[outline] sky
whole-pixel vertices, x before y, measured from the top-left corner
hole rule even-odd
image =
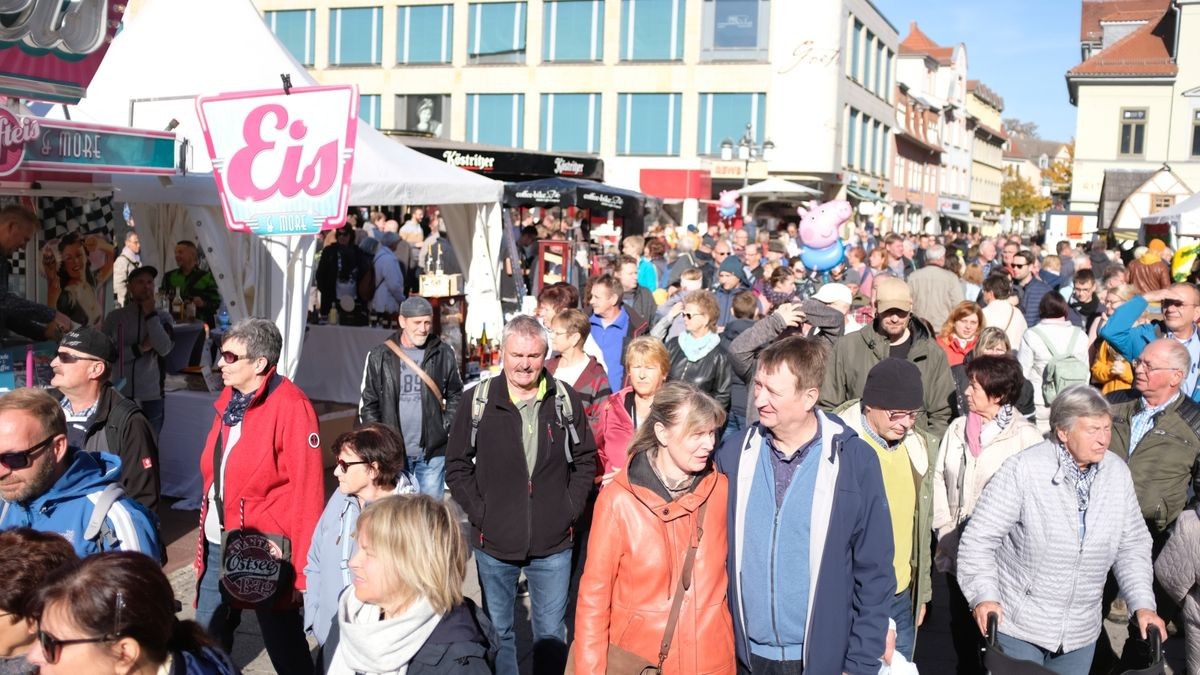
[[[1076,108],[1070,104],[1064,74],[1079,62],[1080,0],[1010,0],[1004,3],[985,2],[981,0],[872,0],[877,8],[898,31],[901,42],[907,36],[910,22],[917,21],[922,31],[941,46],[951,46],[960,42],[966,46],[969,79],[977,79],[1003,98],[1005,106],[1002,116],[1038,123],[1041,138],[1068,142],[1075,134]]]

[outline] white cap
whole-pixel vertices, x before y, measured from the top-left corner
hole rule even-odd
[[[821,286],[819,290],[812,296],[812,298],[826,304],[830,304],[834,302],[840,302],[844,303],[848,306],[853,304],[853,294],[848,286],[840,283],[828,283]]]

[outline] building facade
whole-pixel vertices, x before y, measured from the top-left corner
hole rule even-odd
[[[896,148],[891,190],[889,196],[892,202],[893,215],[892,222],[895,229],[902,232],[926,232],[930,223],[937,224],[941,171],[941,157],[944,150],[940,143],[941,121],[941,106],[915,92],[905,84],[898,84],[897,89],[896,130],[895,141]],[[932,58],[924,60],[931,71],[936,67],[936,62]]]
[[[967,80],[967,95],[968,129],[973,133],[970,203],[972,217],[983,231],[994,231],[998,228],[1002,213],[1001,204],[1001,189],[1004,177],[1003,153],[1007,138],[1003,131],[1002,114],[1005,104],[1000,96],[977,80]]]
[[[831,196],[844,194],[847,185],[886,195],[891,164],[897,32],[868,0],[840,0],[816,3],[760,0],[392,0],[254,0],[269,27],[319,82],[358,85],[363,118],[377,127],[431,135],[462,142],[597,155],[604,159],[607,183],[643,190],[643,170],[653,171],[653,195],[681,198],[695,173],[709,174],[714,192],[770,175],[798,180]],[[776,149],[770,162],[720,161],[722,141],[737,142],[745,134],[758,146],[770,138]]]

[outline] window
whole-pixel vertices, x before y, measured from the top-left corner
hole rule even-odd
[[[1164,194],[1153,194],[1152,199],[1151,214],[1172,208],[1175,203],[1175,199],[1174,195]]]
[[[875,36],[871,31],[867,30],[865,34],[865,41],[862,47],[863,55],[863,68],[862,73],[856,76],[857,81],[864,87],[868,87],[872,74],[872,64],[874,53]]]
[[[869,140],[868,136],[869,132],[870,118],[864,114],[860,114],[860,122],[858,134],[859,138],[858,148],[859,152],[857,166],[861,170],[866,170],[868,166],[867,163]]]
[[[452,37],[453,33],[453,6],[449,4],[437,5],[398,6],[397,27],[397,64],[440,64],[451,63],[453,55]]]
[[[617,155],[661,155],[674,156],[679,154],[681,94],[620,94],[618,101],[618,124]]]
[[[399,95],[395,97],[395,119],[394,128],[437,137],[447,137],[449,129],[450,107],[450,96],[439,94],[417,94],[415,95]]]
[[[881,97],[890,101],[894,90],[892,79],[894,54],[889,48],[886,52],[885,65],[884,64],[885,73],[885,87]]]
[[[380,126],[381,113],[380,115],[381,95],[374,95],[364,94],[359,96],[359,118],[373,127],[378,129]]]
[[[548,61],[600,61],[603,57],[604,0],[556,0],[544,4],[544,29],[543,60]]]
[[[599,94],[543,94],[541,98],[541,129],[540,148],[544,151],[599,153],[600,119],[600,106],[601,98]]]
[[[856,161],[856,150],[858,127],[859,112],[854,109],[850,109],[849,123],[847,129],[847,144],[846,165],[852,167],[857,166]]]
[[[330,64],[334,66],[355,65],[379,65],[382,59],[381,45],[382,41],[382,7],[370,7],[368,8],[337,8],[330,10]]]
[[[1200,157],[1200,110],[1198,110],[1193,112],[1193,131],[1191,147],[1191,157]]]
[[[467,125],[467,141],[471,142],[513,147],[523,147],[524,94],[469,94],[468,98]]]
[[[856,19],[853,23],[852,33],[850,40],[851,55],[850,64],[850,78],[855,79],[859,78],[860,66],[860,55],[862,34],[864,29],[863,24]]]
[[[875,64],[873,86],[873,92],[880,97],[886,96],[882,88],[884,81],[883,71],[885,60],[885,55],[886,47],[881,43],[879,43],[875,55],[876,59]]]
[[[685,0],[622,0],[620,56],[622,60],[656,60],[661,61],[682,59]]]
[[[722,141],[727,138],[736,142],[745,134],[747,122],[751,124],[755,144],[760,145],[763,140],[763,130],[765,126],[765,94],[759,93],[700,93],[699,106],[697,155],[720,155]]]
[[[472,63],[523,63],[526,43],[525,2],[510,2],[508,3],[474,3],[469,6],[469,29],[468,54]]]
[[[881,145],[881,125],[879,121],[874,121],[872,126],[871,135],[872,144],[871,151],[871,162],[869,166],[870,172],[876,174],[881,173],[879,163],[880,156],[879,152]]]
[[[315,19],[315,10],[306,10],[272,11],[265,12],[265,20],[278,39],[301,65],[310,66],[314,65]]]
[[[1122,109],[1121,114],[1120,143],[1119,154],[1125,156],[1144,156],[1145,129],[1147,114],[1146,109]]]

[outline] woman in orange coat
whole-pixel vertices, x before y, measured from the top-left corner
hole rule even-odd
[[[627,470],[619,473],[597,499],[587,559],[577,601],[574,652],[575,674],[605,674],[610,644],[656,664],[675,595],[690,547],[700,533],[690,580],[662,668],[664,675],[736,672],[733,632],[727,601],[727,480],[712,467],[711,456],[726,413],[711,397],[684,383],[668,383],[656,394],[650,415],[633,437]]]

